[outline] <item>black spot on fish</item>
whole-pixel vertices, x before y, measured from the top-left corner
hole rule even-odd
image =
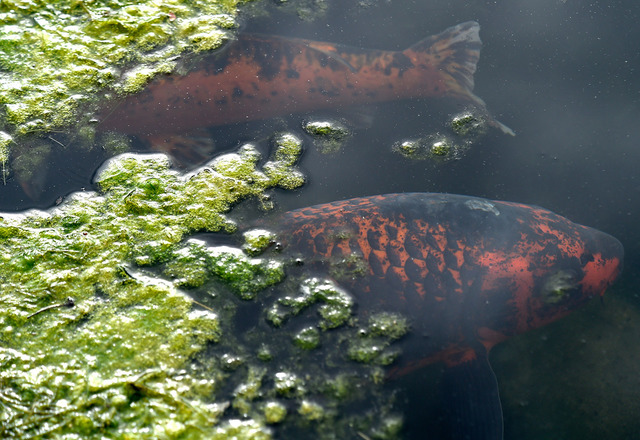
[[[242,89],[238,87],[234,87],[232,95],[234,98],[238,98],[242,97],[244,93]]]
[[[273,41],[257,39],[239,39],[237,45],[240,52],[243,56],[259,65],[258,74],[261,79],[268,80],[272,80],[280,74],[282,58],[285,54],[282,46],[282,42],[278,40]]]
[[[419,260],[409,259],[405,263],[404,267],[406,275],[412,280],[418,282],[422,281],[422,268],[415,262]]]
[[[373,229],[369,229],[367,232],[367,241],[372,250],[381,250],[380,241],[381,237],[381,233],[377,230]]]
[[[270,96],[276,96],[278,95],[278,91],[274,90],[271,90],[270,94],[272,95]]]
[[[326,90],[324,89],[319,92],[324,96],[331,97],[336,97],[340,95],[340,94],[338,91],[334,90]]]
[[[300,77],[300,74],[294,69],[288,69],[287,68],[286,73],[287,78],[296,79]]]
[[[327,240],[325,236],[323,235],[319,235],[314,239],[314,243],[317,251],[322,254],[326,254],[328,250],[329,249]]]
[[[385,273],[383,264],[379,257],[375,254],[371,252],[368,259],[370,267],[374,275],[380,276],[384,276]]]
[[[414,67],[414,65],[411,61],[409,57],[404,54],[400,52],[393,53],[393,58],[392,62],[388,64],[384,71],[385,75],[389,75],[392,73],[392,69],[398,69],[398,76],[401,77],[405,71],[410,69]]]
[[[222,98],[215,101],[216,104],[222,106],[226,105],[228,102],[227,96]]]

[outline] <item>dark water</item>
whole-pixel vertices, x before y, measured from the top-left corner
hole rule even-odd
[[[442,191],[540,205],[578,222],[606,231],[622,241],[626,251],[625,274],[605,298],[604,305],[597,302],[561,322],[501,344],[492,352],[492,362],[500,384],[505,413],[505,439],[632,439],[640,436],[640,343],[640,301],[638,297],[640,248],[640,151],[638,147],[640,136],[640,46],[640,3],[633,1],[520,0],[490,1],[331,1],[325,15],[309,22],[285,12],[294,0],[280,6],[274,2],[266,3],[277,17],[245,18],[243,30],[334,42],[357,47],[399,50],[453,25],[473,19],[480,23],[483,47],[475,80],[475,93],[484,99],[493,115],[518,133],[515,138],[493,131],[475,143],[463,159],[445,163],[411,162],[390,152],[394,142],[439,130],[448,113],[426,102],[392,103],[311,115],[342,118],[352,125],[353,135],[341,153],[323,156],[308,143],[302,165],[310,184],[295,193],[277,193],[276,200],[282,210],[356,196],[405,191]],[[84,159],[82,168],[52,165],[42,199],[35,202],[22,195],[14,180],[1,189],[0,209],[4,211],[51,205],[57,197],[90,185],[90,177],[101,158]],[[286,128],[305,137],[300,128],[301,115],[253,124],[212,130],[221,147],[230,148]],[[422,408],[412,408],[411,413],[420,415]]]

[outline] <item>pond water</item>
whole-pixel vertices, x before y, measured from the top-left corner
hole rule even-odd
[[[301,136],[306,148],[300,165],[309,182],[297,191],[277,191],[273,196],[280,211],[359,196],[398,192],[446,192],[540,205],[576,222],[605,231],[621,240],[625,248],[625,273],[601,302],[597,302],[557,323],[503,343],[495,348],[490,356],[500,387],[504,415],[505,439],[632,439],[640,432],[640,376],[637,372],[640,364],[640,310],[638,265],[640,261],[640,174],[639,170],[640,108],[640,51],[636,42],[640,40],[640,4],[632,1],[517,0],[501,1],[359,1],[307,2],[312,18],[300,19],[294,0],[253,5],[269,13],[244,16],[241,31],[332,42],[359,48],[400,50],[456,24],[472,20],[480,23],[483,43],[473,92],[485,101],[491,115],[517,132],[514,138],[494,129],[470,142],[460,158],[444,161],[407,159],[393,151],[394,144],[443,132],[449,117],[459,109],[450,102],[407,100],[330,109],[208,129],[220,152],[251,141],[267,153],[271,134],[287,130]],[[91,189],[91,176],[103,157],[82,157],[71,167],[68,158],[56,159],[50,166],[41,197],[35,201],[23,195],[14,179],[1,189],[0,208],[3,212],[50,206],[60,197],[83,188]],[[415,373],[397,382],[407,421],[405,438],[422,438],[422,418],[439,405],[437,400],[423,398],[434,390],[421,373]],[[351,132],[339,151],[326,154],[301,127],[305,120],[340,120]],[[323,13],[317,12],[319,4],[327,7]],[[247,209],[242,215],[256,215]]]

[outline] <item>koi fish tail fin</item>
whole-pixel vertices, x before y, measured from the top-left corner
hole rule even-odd
[[[477,22],[469,21],[449,28],[439,34],[427,38],[417,43],[403,52],[413,60],[426,57],[432,65],[436,67],[442,78],[445,91],[441,95],[452,96],[464,102],[468,102],[477,106],[487,117],[489,124],[510,135],[516,135],[511,129],[493,118],[487,110],[484,101],[473,93],[474,83],[474,75],[479,58],[482,44],[479,35],[480,26]]]

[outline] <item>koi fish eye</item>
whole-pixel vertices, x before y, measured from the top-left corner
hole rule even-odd
[[[549,276],[542,286],[542,291],[541,291],[544,301],[549,304],[556,304],[571,297],[571,294],[575,292],[579,287],[578,278],[574,272],[565,270],[561,270]]]

